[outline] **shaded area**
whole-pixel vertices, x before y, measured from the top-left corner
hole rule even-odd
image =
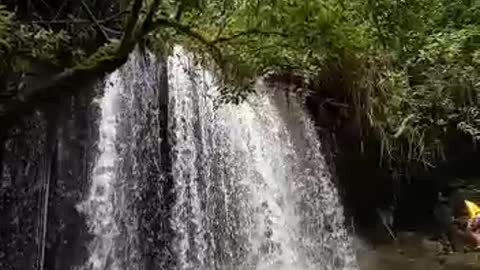
[[[420,235],[412,235],[409,240],[405,239],[399,243],[388,245],[383,245],[373,248],[363,245],[358,255],[359,262],[361,270],[402,270],[406,269],[413,270],[422,270],[426,269],[433,270],[476,270],[480,269],[480,253],[458,253],[447,255],[439,255],[438,252],[441,248],[437,243],[425,239]]]
[[[83,243],[88,237],[84,225],[84,220],[75,209],[75,205],[81,198],[83,190],[88,183],[88,176],[92,158],[95,152],[92,143],[97,137],[91,115],[95,115],[95,106],[91,105],[92,91],[86,91],[81,95],[72,96],[65,102],[49,106],[48,111],[42,113],[38,112],[32,117],[18,123],[15,127],[7,131],[5,140],[1,146],[2,157],[0,166],[2,170],[0,186],[1,211],[0,230],[1,238],[0,255],[0,264],[2,269],[38,269],[43,257],[45,269],[68,269],[82,261],[85,254]],[[48,206],[44,207],[47,200]]]

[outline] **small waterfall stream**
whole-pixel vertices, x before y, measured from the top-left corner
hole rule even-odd
[[[91,255],[87,264],[89,268],[93,270],[102,269],[120,269],[117,262],[115,252],[115,239],[120,233],[118,226],[119,226],[114,214],[118,206],[114,204],[114,200],[116,191],[115,184],[117,180],[116,173],[116,165],[119,158],[116,148],[116,137],[117,133],[116,120],[118,93],[117,91],[120,85],[120,75],[118,70],[109,76],[108,83],[105,84],[104,95],[100,102],[101,116],[99,128],[100,132],[98,146],[99,154],[94,168],[92,174],[92,182],[89,193],[85,201],[77,207],[79,211],[87,214],[88,218],[87,225],[94,238],[89,244]]]
[[[257,93],[238,106],[216,104],[217,93],[213,77],[210,73],[194,64],[193,57],[177,47],[168,60],[169,114],[169,141],[171,149],[171,174],[175,199],[170,210],[169,228],[174,232],[170,241],[158,249],[172,257],[172,261],[154,269],[206,270],[357,270],[354,254],[348,234],[343,225],[344,217],[338,194],[331,180],[314,127],[297,98],[279,95],[259,82],[256,87]],[[153,241],[141,231],[140,213],[161,207],[157,203],[164,200],[162,193],[151,189],[151,183],[162,184],[166,176],[162,170],[160,144],[158,99],[160,92],[155,85],[159,80],[155,61],[152,55],[145,61],[140,53],[133,53],[127,65],[106,78],[104,94],[100,102],[101,110],[99,152],[91,178],[91,190],[77,209],[87,216],[89,228],[94,238],[89,242],[90,259],[79,269],[100,270],[118,270],[145,269],[141,257],[145,250],[142,246]],[[157,199],[142,203],[144,192],[151,192]]]

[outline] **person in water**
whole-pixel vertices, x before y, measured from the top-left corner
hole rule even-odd
[[[455,234],[459,237],[458,240],[461,240],[464,248],[472,248],[475,250],[480,250],[480,215],[474,215],[469,211],[467,201],[462,200],[460,205],[457,209],[457,213],[455,220]]]
[[[473,250],[480,250],[480,216],[475,216],[477,217],[470,218],[467,223],[466,230],[466,235],[468,243],[475,249]]]

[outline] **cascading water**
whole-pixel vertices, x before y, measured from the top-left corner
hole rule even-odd
[[[81,204],[77,206],[80,212],[86,213],[88,217],[88,226],[94,238],[89,245],[91,255],[85,269],[99,270],[102,269],[120,269],[115,254],[115,239],[120,233],[117,220],[115,219],[114,214],[118,206],[114,204],[116,176],[116,162],[119,157],[116,148],[116,107],[118,99],[117,89],[119,88],[120,81],[119,72],[117,71],[110,75],[105,87],[104,95],[100,102],[101,112],[101,119],[99,127],[99,141],[98,145],[99,153],[95,166],[92,173],[92,184],[87,199]]]
[[[169,138],[174,200],[170,210],[168,225],[172,231],[171,239],[157,249],[166,250],[173,260],[154,269],[203,270],[348,270],[357,268],[349,237],[343,226],[343,211],[320,149],[320,145],[314,128],[297,98],[276,94],[259,82],[256,88],[259,93],[238,106],[215,104],[216,88],[211,74],[193,64],[192,56],[177,47],[168,62],[169,114]],[[101,104],[102,112],[100,126],[99,156],[92,177],[92,186],[88,197],[79,207],[87,216],[94,239],[90,243],[90,258],[83,269],[143,269],[140,257],[131,255],[145,252],[141,245],[152,244],[141,230],[138,219],[143,206],[154,208],[160,206],[139,204],[137,199],[149,188],[141,188],[146,183],[162,183],[167,176],[162,174],[159,146],[161,141],[158,122],[154,121],[159,114],[157,101],[159,93],[153,85],[158,79],[148,79],[158,72],[153,61],[137,65],[140,53],[136,53],[123,69],[110,75]],[[115,83],[119,76],[123,76],[123,83]],[[114,118],[123,123],[113,123]],[[139,85],[136,81],[148,82]]]
[[[77,208],[86,215],[89,229],[93,237],[89,244],[90,258],[80,270],[131,270],[142,269],[143,259],[141,255],[140,236],[142,222],[146,223],[145,214],[150,219],[161,219],[157,212],[148,211],[153,208],[151,204],[159,204],[158,198],[144,199],[148,193],[158,194],[162,188],[160,137],[158,93],[158,70],[152,55],[135,52],[124,67],[108,76],[104,83],[105,87],[103,96],[99,101],[101,112],[99,127],[98,157],[92,173],[90,190],[86,199]]]

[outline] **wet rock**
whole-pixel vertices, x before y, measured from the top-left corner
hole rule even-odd
[[[25,120],[9,132],[0,147],[1,156],[0,161],[1,174],[0,185],[0,269],[38,269],[38,262],[41,256],[41,247],[45,215],[46,217],[45,267],[52,270],[69,269],[83,261],[85,240],[88,236],[83,218],[75,209],[75,205],[81,197],[88,180],[89,163],[92,158],[91,145],[96,135],[94,131],[95,119],[90,96],[92,92],[87,90],[81,95],[72,97],[49,112],[45,111],[33,114],[31,118]],[[49,183],[48,208],[45,207],[46,183]]]

